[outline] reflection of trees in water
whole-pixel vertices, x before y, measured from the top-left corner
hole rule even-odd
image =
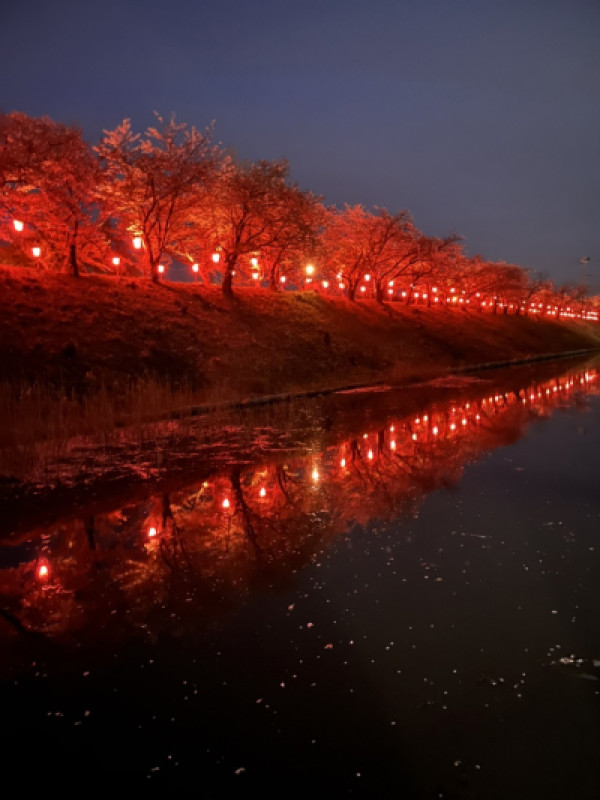
[[[31,538],[40,542],[34,558],[23,558],[17,566],[0,571],[0,604],[7,628],[16,633],[41,632],[53,636],[88,628],[96,632],[137,629],[147,636],[188,616],[197,626],[200,613],[227,608],[256,585],[267,586],[293,581],[294,573],[314,558],[325,544],[355,523],[365,524],[372,519],[386,520],[415,513],[425,494],[439,488],[456,486],[467,463],[479,458],[482,453],[517,440],[530,419],[548,415],[558,405],[572,403],[581,388],[591,394],[596,373],[566,376],[512,392],[489,395],[457,404],[436,404],[418,414],[387,421],[344,442],[300,456],[277,457],[260,465],[244,466],[237,464],[207,480],[175,492],[153,496],[145,502],[54,526],[52,531],[31,531]],[[48,574],[40,575],[40,562],[47,564]]]

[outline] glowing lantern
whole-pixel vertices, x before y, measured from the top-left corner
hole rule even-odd
[[[286,281],[286,277],[287,276],[284,275],[280,276],[280,281],[281,283],[285,283]]]
[[[116,256],[112,258],[112,262],[114,266],[119,266],[121,260],[120,257]]]
[[[433,435],[437,435],[439,430],[437,426],[434,426],[432,430]]]
[[[329,282],[327,280],[323,280],[322,283],[323,288],[327,289],[329,286]]]
[[[49,575],[49,568],[47,564],[40,564],[37,571],[37,575],[38,579],[43,580],[45,580]]]
[[[413,441],[416,441],[417,439],[417,434],[415,433],[413,433],[411,438],[412,438]]]
[[[361,286],[360,289],[361,292],[366,292],[366,288],[365,286]]]
[[[312,278],[311,277],[307,277],[306,276],[305,281],[307,284],[312,282]]]
[[[226,509],[230,507],[230,502],[228,498],[224,498],[221,505],[223,509]]]
[[[451,423],[450,428],[453,432],[456,428],[456,424],[455,423]]]
[[[390,287],[387,291],[388,294],[391,295],[392,295],[394,290],[391,288]]]
[[[13,224],[15,231],[19,232],[23,231],[24,227],[24,223],[22,221],[18,220],[14,219],[16,220],[13,220]]]
[[[258,258],[254,257],[253,256],[250,260],[251,266],[254,268],[258,268]]]
[[[390,424],[389,429],[390,432],[394,432],[395,430],[395,426]]]
[[[433,287],[432,290],[432,291],[434,294],[437,293],[438,290],[437,287]]]
[[[392,287],[394,285],[394,281],[392,280],[391,280],[388,282],[388,286]]]
[[[192,263],[192,271],[197,274],[199,271],[199,265],[198,263],[194,263],[193,265]]]
[[[150,527],[148,531],[148,537],[151,538],[156,537],[157,533],[157,531],[156,527]]]
[[[133,247],[137,250],[141,249],[142,245],[142,237],[140,236],[135,236],[132,241],[133,243]]]
[[[371,276],[369,275],[371,274],[366,274],[364,275],[364,279],[366,282],[370,281]]]
[[[340,461],[340,465],[343,469],[346,465],[346,461],[345,458],[342,458]]]
[[[161,274],[163,274],[165,270],[165,269],[164,265],[160,264],[158,266],[158,272]]]
[[[313,480],[315,482],[319,480],[319,473],[317,468],[315,467],[312,472],[311,476]]]
[[[340,282],[338,285],[338,286],[340,290],[344,290],[345,286],[344,287],[344,283]]]
[[[266,496],[266,491],[265,487],[261,487],[259,494],[261,498]]]
[[[372,460],[373,458],[373,451],[370,449],[368,452],[367,456],[369,460]]]
[[[218,252],[214,252],[211,257],[213,262],[215,263],[219,263],[220,259],[220,255]]]
[[[306,265],[306,274],[309,275],[313,275],[315,270],[314,265],[310,264]]]
[[[41,254],[41,249],[39,246],[36,246],[32,247],[32,253],[35,258],[39,258]]]
[[[259,278],[259,273],[253,270],[252,275],[253,280],[258,280]]]
[[[395,450],[396,448],[396,442],[395,440],[391,440],[390,443],[390,449]]]

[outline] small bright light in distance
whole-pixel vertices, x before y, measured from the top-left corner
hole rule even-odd
[[[14,229],[18,232],[19,232],[23,231],[24,227],[24,223],[22,221],[15,219],[13,222]]]

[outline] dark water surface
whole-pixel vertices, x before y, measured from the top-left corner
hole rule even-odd
[[[594,799],[600,797],[600,375],[595,364],[557,362],[416,389],[339,395],[286,409],[281,422],[200,432],[199,423],[155,429],[151,438],[98,445],[81,442],[5,497],[0,554],[0,675],[2,682],[1,767],[5,783],[14,778],[21,790],[48,789],[81,793],[128,790],[204,798],[316,796],[377,798]]]

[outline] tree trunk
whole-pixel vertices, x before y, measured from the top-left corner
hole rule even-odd
[[[223,296],[227,297],[229,298],[233,296],[232,281],[232,271],[227,268],[224,274],[221,287]]]
[[[79,271],[77,259],[76,245],[73,241],[69,246],[69,264],[71,273],[73,277],[79,277]]]
[[[356,301],[355,300],[355,295],[356,287],[350,284],[348,286],[348,299],[352,302]]]
[[[234,272],[237,260],[237,253],[232,253],[227,255],[224,266],[224,273],[221,286],[223,296],[230,298],[233,296],[233,272]]]
[[[383,304],[385,299],[384,289],[383,288],[380,284],[376,284],[375,286],[376,296],[376,301],[381,304]]]
[[[77,258],[77,242],[78,224],[78,220],[75,220],[73,229],[70,236],[69,247],[69,267],[73,277],[79,277],[79,270]]]

